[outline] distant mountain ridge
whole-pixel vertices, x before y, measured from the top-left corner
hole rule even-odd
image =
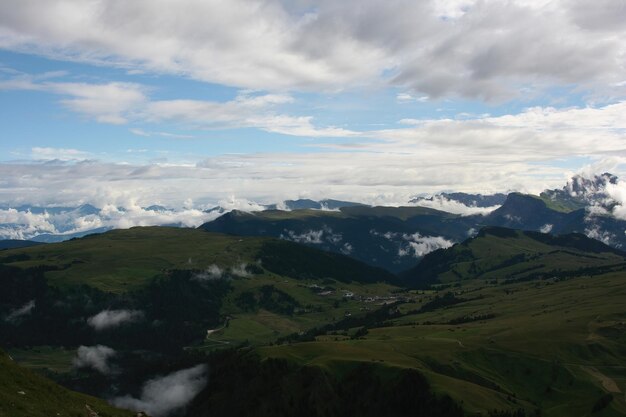
[[[548,201],[544,197],[518,193],[510,193],[498,208],[484,215],[459,215],[424,207],[378,207],[360,206],[344,207],[336,211],[304,210],[281,211],[277,210],[249,213],[233,211],[201,226],[205,230],[244,236],[270,236],[302,243],[329,251],[345,254],[372,265],[396,272],[406,269],[430,252],[464,240],[486,226],[492,226],[555,234],[580,233],[617,248],[626,248],[626,221],[610,215],[606,212],[597,214],[588,207],[564,210],[557,197]],[[576,180],[564,188],[576,190],[577,195],[596,196],[599,200],[603,194],[603,186],[616,181],[609,173],[591,182]]]
[[[7,239],[5,240],[0,240],[0,250],[9,249],[22,248],[34,246],[41,244],[43,242],[38,242],[27,240],[21,240]]]
[[[217,206],[203,211],[192,209],[175,210],[159,204],[129,208],[107,206],[103,209],[87,204],[76,207],[45,207],[24,205],[16,208],[3,208],[4,223],[0,223],[0,238],[28,240],[50,243],[102,232],[115,228],[137,225],[162,225],[186,227],[215,223],[204,228],[235,234],[270,236],[291,240],[338,253],[350,255],[365,262],[397,272],[407,267],[429,251],[461,241],[484,226],[498,226],[555,233],[582,233],[616,247],[626,247],[626,222],[612,214],[619,203],[612,199],[606,188],[620,184],[618,178],[609,172],[589,178],[575,175],[562,189],[546,190],[538,196],[517,193],[484,195],[456,192],[446,192],[427,197],[413,197],[408,204],[436,210],[426,217],[416,217],[411,207],[374,207],[357,202],[329,199],[316,200],[308,199],[286,200],[280,203],[264,205],[246,201],[232,205],[243,207],[244,211],[234,211],[227,207]],[[243,213],[256,213],[246,227],[242,227]]]

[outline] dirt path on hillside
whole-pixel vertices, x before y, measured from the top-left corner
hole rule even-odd
[[[607,376],[602,373],[597,369],[593,367],[587,366],[581,366],[581,370],[582,369],[601,382],[602,386],[609,392],[614,393],[620,393],[621,391],[615,381],[611,378]]]

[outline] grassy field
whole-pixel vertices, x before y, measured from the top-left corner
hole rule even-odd
[[[522,281],[543,276],[566,277],[578,275],[594,275],[626,268],[626,259],[621,252],[580,235],[566,235],[562,237],[554,238],[542,234],[498,228],[485,228],[477,238],[456,245],[445,252],[428,254],[422,262],[406,274],[408,280],[414,282],[426,281],[430,282],[453,283],[460,281],[473,279]]]
[[[614,398],[607,408],[592,415],[616,416],[625,414],[624,390],[626,386],[626,355],[623,332],[626,313],[618,307],[626,298],[626,284],[623,273],[615,273],[592,278],[579,278],[558,282],[534,282],[503,286],[474,282],[455,289],[459,298],[471,300],[431,312],[407,314],[395,319],[392,327],[369,329],[369,334],[358,340],[347,340],[342,337],[322,336],[313,342],[259,348],[263,357],[279,357],[332,370],[341,369],[340,363],[376,362],[395,367],[407,367],[419,369],[428,377],[435,388],[462,402],[469,412],[483,412],[487,410],[524,408],[531,412],[540,408],[543,416],[588,416],[597,400],[605,394],[612,393]],[[401,306],[404,312],[417,309],[434,295],[421,295],[422,301]],[[469,322],[452,325],[447,323],[465,317]],[[491,317],[473,321],[471,317]]]
[[[319,270],[319,274],[340,275],[342,270],[349,274],[349,268],[359,268],[376,282],[376,275],[386,278],[391,274],[363,265],[357,264],[349,258],[311,249],[292,243],[269,238],[239,237],[207,232],[196,229],[161,227],[138,227],[124,230],[116,230],[101,234],[64,242],[8,251],[0,254],[0,264],[24,268],[41,266],[51,268],[45,274],[50,285],[64,287],[79,285],[88,285],[103,291],[114,293],[123,293],[143,287],[152,278],[168,270],[193,270],[202,271],[215,265],[222,271],[236,277],[248,274],[237,272],[244,265],[258,265],[266,251],[287,250],[294,259],[281,263],[274,262],[274,268],[285,268],[285,275],[291,279],[291,271],[297,273],[298,265],[296,257],[316,260],[320,265],[336,265],[335,270]]]
[[[210,349],[226,345],[234,346],[245,341],[255,345],[267,344],[282,336],[303,331],[321,325],[338,321],[348,314],[358,316],[377,308],[382,301],[369,301],[364,299],[379,297],[394,297],[399,288],[385,283],[369,284],[345,283],[328,280],[296,280],[273,274],[266,274],[245,278],[240,278],[233,282],[234,290],[226,297],[222,313],[230,318],[227,325],[208,336],[204,346]],[[250,292],[269,285],[291,296],[300,306],[293,315],[280,314],[261,308],[257,311],[244,311],[236,303],[237,298],[244,292]],[[320,288],[333,288],[328,295]],[[351,297],[345,296],[352,293]]]
[[[83,417],[89,415],[89,409],[95,412],[101,417],[130,417],[136,414],[132,412],[113,408],[104,401],[96,398],[70,391],[40,376],[29,370],[20,367],[5,354],[0,351],[0,417]]]
[[[10,251],[4,257],[10,256],[18,260],[7,265],[27,267],[44,265],[61,269],[47,272],[46,277],[52,285],[67,286],[86,284],[105,291],[120,293],[141,287],[151,278],[167,269],[193,269],[202,270],[212,265],[216,265],[225,270],[238,266],[241,262],[252,263],[256,261],[255,256],[264,240],[260,238],[243,238],[209,233],[194,229],[159,227],[140,227],[124,230],[116,230],[75,240]],[[20,260],[20,255],[29,257],[25,260]]]
[[[35,370],[49,370],[58,373],[70,372],[72,368],[72,361],[76,354],[74,349],[66,349],[62,347],[44,346],[37,346],[27,349],[12,349],[7,351],[13,360],[27,368]]]

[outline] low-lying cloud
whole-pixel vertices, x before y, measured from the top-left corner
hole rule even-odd
[[[298,233],[292,230],[285,230],[280,236],[281,239],[287,240],[299,243],[310,244],[321,244],[325,243],[338,244],[342,241],[343,237],[341,233],[334,233],[332,229],[326,226],[319,230],[310,230],[300,233]]]
[[[96,330],[99,331],[117,327],[123,324],[139,321],[144,317],[143,312],[138,310],[104,310],[99,313],[89,318],[86,322]]]
[[[17,209],[13,208],[0,209],[0,239],[31,239],[43,234],[49,234],[69,238],[76,234],[85,233],[95,230],[104,230],[142,226],[169,225],[178,225],[184,227],[196,227],[219,216],[219,212],[208,212],[194,208],[185,208],[177,210],[160,210],[141,207],[132,202],[124,207],[108,203],[99,208],[91,206],[67,207],[29,207]]]
[[[248,265],[244,262],[242,262],[230,268],[231,273],[236,276],[243,277],[247,277],[251,276],[251,274],[247,269]]]
[[[10,312],[4,319],[8,322],[16,322],[22,317],[26,315],[30,314],[36,305],[35,300],[30,300],[22,306]]]
[[[222,279],[224,276],[224,270],[217,265],[213,264],[209,266],[205,270],[199,273],[194,274],[192,278],[199,281],[206,281]]]
[[[447,212],[466,216],[479,214],[482,215],[487,215],[501,206],[497,205],[488,207],[483,207],[469,206],[457,201],[451,200],[440,195],[436,195],[429,199],[420,199],[413,203],[417,206],[425,207]]]
[[[94,346],[80,346],[77,350],[77,355],[73,360],[74,367],[79,368],[91,368],[96,370],[103,374],[107,374],[111,373],[111,368],[108,362],[116,354],[115,350],[107,346],[101,345]]]
[[[400,248],[398,254],[400,256],[408,256],[421,257],[438,249],[451,247],[455,242],[448,240],[441,236],[422,236],[419,232],[411,235],[403,235],[403,239],[409,244]]]
[[[545,224],[538,230],[542,233],[549,233],[552,231],[553,227],[553,225],[551,224]]]
[[[154,417],[165,417],[172,413],[185,407],[205,386],[207,382],[206,373],[207,369],[206,365],[198,365],[191,368],[180,370],[165,376],[149,380],[143,386],[140,397],[136,398],[129,396],[120,397],[113,399],[112,403],[116,406],[137,411],[143,411]]]

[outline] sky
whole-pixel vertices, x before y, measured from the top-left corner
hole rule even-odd
[[[158,204],[181,209],[207,208],[219,203],[240,206],[300,198],[333,198],[392,205],[405,204],[412,196],[443,191],[492,192],[518,191],[533,192],[562,186],[574,173],[626,172],[626,0],[422,0],[354,1],[262,0],[5,0],[0,3],[0,206],[11,207],[24,204],[49,206],[91,204],[101,207],[131,207]]]

